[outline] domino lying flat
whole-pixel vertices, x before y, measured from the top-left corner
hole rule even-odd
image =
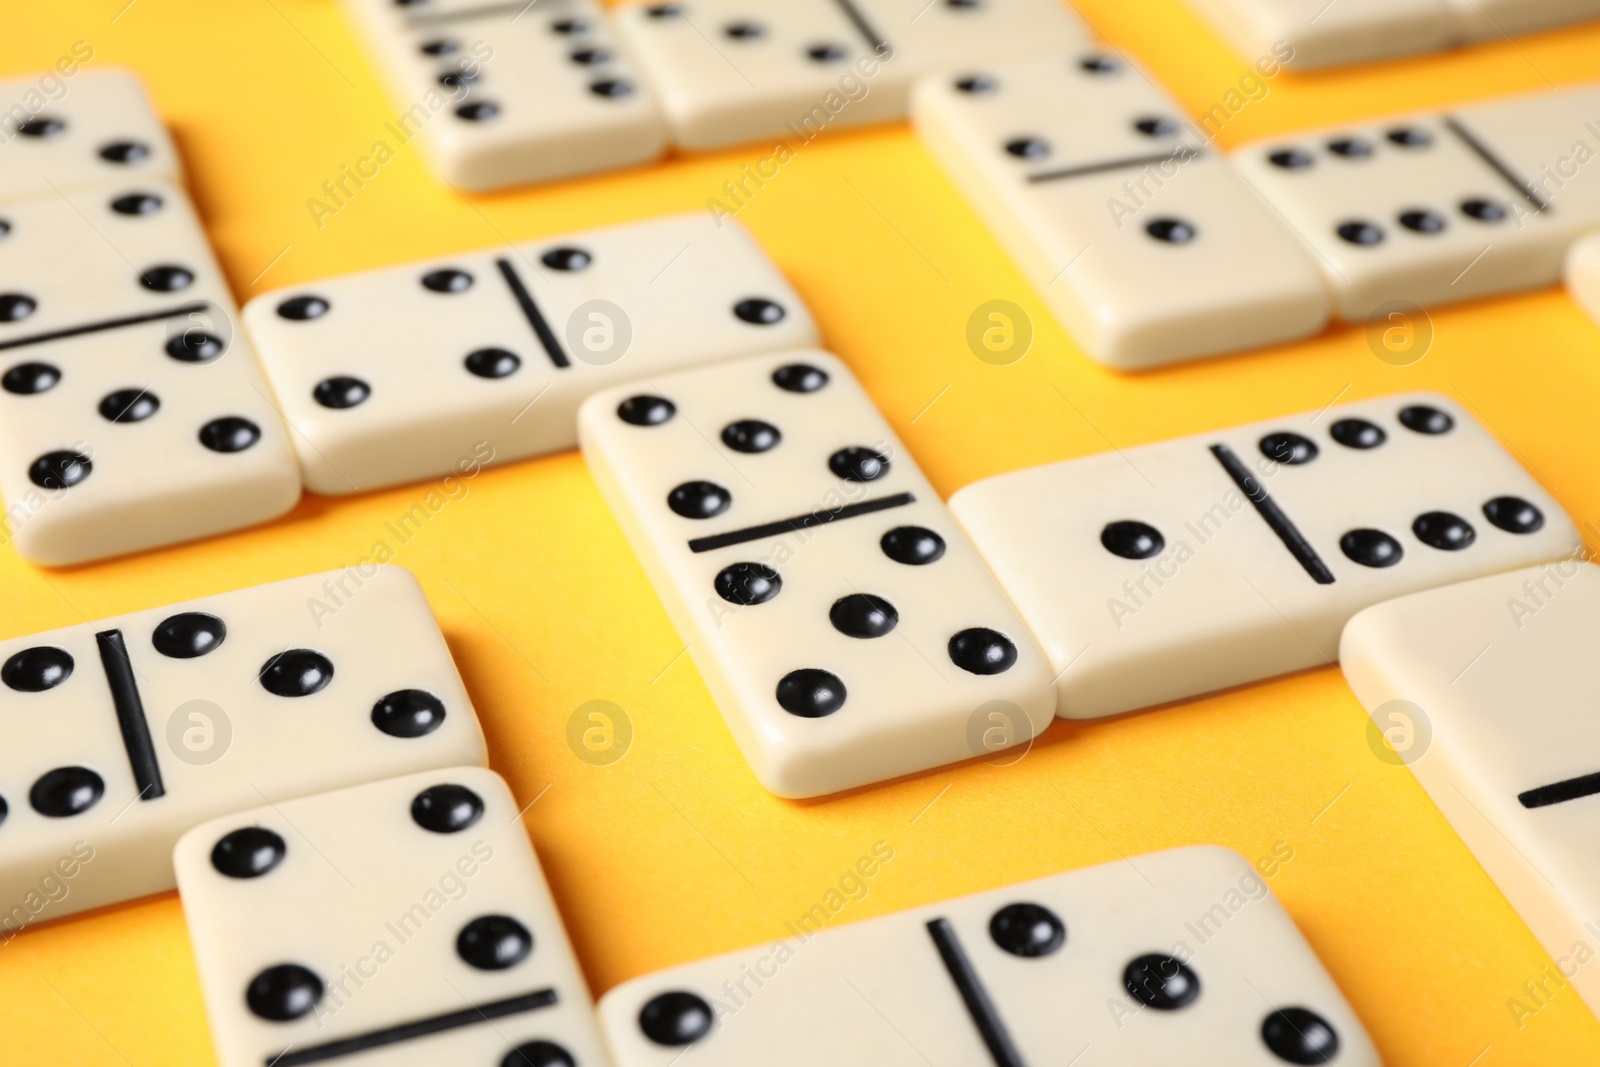
[[[0,81],[0,201],[80,187],[142,181],[179,182],[181,174],[177,155],[138,78],[124,71],[83,71],[78,62],[87,58],[80,48],[49,72]]]
[[[917,134],[1015,258],[1087,355],[1113,366],[1129,369],[1292,340],[1318,332],[1330,317],[1327,291],[1305,250],[1164,93],[1144,73],[1118,57],[1082,55],[972,69],[925,79],[914,92],[912,111]]]
[[[1338,316],[1353,323],[1382,316],[1395,300],[1427,306],[1559,283],[1566,249],[1584,232],[1600,225],[1600,169],[1582,165],[1600,151],[1600,85],[1535,94],[1461,108],[1451,114],[1406,117],[1350,128],[1307,133],[1242,147],[1231,157],[1244,176],[1311,247],[1333,292]]]
[[[1491,40],[1600,17],[1598,0],[1349,0],[1325,7],[1293,0],[1191,0],[1191,5],[1244,57],[1289,53],[1297,70],[1357,63],[1438,50],[1473,41]]]
[[[766,1064],[772,1067],[879,1067],[933,1063],[1033,1067],[1082,1061],[1143,1067],[1180,1062],[1194,1067],[1299,1064],[1378,1065],[1378,1055],[1356,1017],[1306,941],[1253,868],[1237,854],[1212,846],[1165,851],[1017,885],[721,956],[627,982],[601,998],[600,1021],[618,1067]]]
[[[1044,657],[920,471],[843,364],[824,352],[803,350],[753,358],[630,384],[591,396],[578,414],[583,455],[757,777],[770,791],[789,798],[829,793],[1028,742],[1049,723],[1056,703]]]
[[[221,1067],[297,1067],[317,1063],[429,1067],[444,1063],[475,1067],[604,1067],[606,1062],[585,985],[520,819],[519,806],[504,782],[488,769],[465,767],[417,774],[246,811],[196,828],[179,841],[175,853],[179,886]]]
[[[1567,556],[1581,541],[1559,505],[1461,408],[1437,395],[1411,393],[1009,473],[967,486],[951,497],[950,508],[1040,641],[1059,680],[1060,716],[1083,719],[1112,715],[1334,661],[1340,628],[1360,609],[1407,593]]]
[[[235,330],[232,298],[184,194],[155,180],[126,185],[64,189],[0,204],[0,493],[17,550],[34,563],[64,565],[196,538],[265,521],[290,509],[301,495],[294,454],[246,339]]]
[[[305,577],[0,642],[0,735],[8,740],[0,761],[0,926],[9,938],[20,926],[172,888],[171,848],[183,832],[209,818],[260,804],[431,767],[484,762],[484,742],[471,704],[421,591],[407,571],[379,566],[370,577],[351,571]],[[40,882],[61,877],[74,857],[67,896],[47,903],[40,898]]]
[[[511,248],[375,270],[266,294],[248,303],[243,317],[295,436],[305,485],[316,493],[344,494],[450,473],[467,457],[481,457],[486,443],[501,461],[572,447],[576,442],[575,413],[581,399],[607,384],[752,352],[816,343],[816,327],[799,297],[741,226],[719,226],[704,214],[688,214],[547,239]]]
[[[1593,967],[1577,966],[1594,955],[1600,914],[1600,851],[1600,722],[1594,714],[1594,695],[1600,683],[1600,568],[1574,557],[1556,563],[1488,577],[1402,598],[1364,610],[1350,621],[1341,640],[1341,665],[1351,686],[1374,720],[1372,732],[1396,739],[1396,751],[1593,1011],[1600,1010],[1600,980]],[[1530,1015],[1539,1003],[1523,1004]]]
[[[388,129],[402,144],[418,137],[435,170],[450,183],[471,190],[485,190],[521,182],[543,181],[648,161],[661,153],[665,144],[662,119],[650,90],[638,80],[610,37],[606,17],[592,0],[518,0],[345,0],[347,8],[385,72],[399,113]]]
[[[1600,324],[1600,233],[1596,233],[1575,244],[1569,252],[1566,267],[1566,280],[1569,291],[1578,303],[1596,322]]]
[[[763,4],[745,0],[684,0],[626,5],[616,12],[616,30],[660,95],[672,140],[683,149],[707,149],[768,137],[801,136],[808,140],[825,128],[892,120],[904,117],[911,81],[934,68],[1019,54],[1050,54],[1084,47],[1088,38],[1079,20],[1058,0],[790,0],[783,4]]]

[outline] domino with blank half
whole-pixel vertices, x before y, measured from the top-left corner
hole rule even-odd
[[[1433,393],[1385,397],[998,475],[955,492],[949,506],[1044,648],[1059,690],[1059,715],[1086,720],[1142,708],[1336,661],[1343,623],[1363,607],[1421,590],[1564,557],[1581,541],[1560,505],[1461,406]]]

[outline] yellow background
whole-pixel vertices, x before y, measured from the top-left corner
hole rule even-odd
[[[525,819],[596,995],[633,975],[778,936],[881,839],[897,853],[841,922],[1164,847],[1214,841],[1256,858],[1287,841],[1295,856],[1271,881],[1393,1066],[1600,1063],[1600,1027],[1569,987],[1517,1028],[1506,1002],[1550,962],[1404,768],[1380,762],[1365,743],[1365,715],[1332,667],[1100,725],[1055,724],[1019,764],[951,767],[821,802],[783,802],[757,787],[576,453],[570,453],[486,472],[397,553],[426,589],[489,734],[493,764],[532,807]],[[1600,516],[1600,332],[1557,290],[1437,311],[1430,354],[1404,369],[1377,360],[1360,329],[1338,328],[1302,344],[1135,376],[1107,372],[1081,355],[904,125],[828,136],[804,148],[739,214],[810,303],[829,346],[849,362],[941,492],[1010,469],[1400,390],[1439,389],[1467,403],[1583,524]],[[192,193],[240,302],[264,290],[362,268],[700,207],[766,146],[468,200],[438,184],[409,148],[318,229],[306,201],[369,149],[393,111],[341,13],[328,0],[7,0],[0,15],[0,74],[44,68],[84,39],[97,53],[88,69],[124,65],[143,74],[181,149]],[[211,1063],[207,1029],[178,901],[171,895],[32,930],[0,949],[0,1059],[7,1063],[148,1066]],[[286,520],[207,542],[64,571],[40,571],[0,549],[0,636],[16,635],[352,563],[430,488],[420,485],[348,499],[307,498]],[[1442,55],[1276,81],[1223,131],[1223,145],[1303,127],[1600,76],[1600,25]],[[1078,0],[1101,37],[1139,59],[1196,115],[1222,100],[1247,68],[1176,0]],[[1021,304],[1037,329],[1032,351],[1008,368],[980,363],[963,341],[970,311],[997,297]],[[593,698],[617,702],[634,723],[633,749],[611,767],[581,763],[565,741],[568,716]]]

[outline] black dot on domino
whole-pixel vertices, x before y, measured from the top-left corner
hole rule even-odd
[[[767,298],[753,297],[740,300],[733,307],[734,314],[738,319],[753,325],[773,325],[783,320],[786,316],[785,307]]]
[[[323,981],[310,969],[298,964],[280,964],[265,969],[257,974],[249,983],[246,990],[246,1002],[250,1011],[259,1018],[276,1022],[290,1021],[304,1016],[311,1012],[322,997],[324,989]]]
[[[682,13],[676,4],[655,4],[646,8],[646,15],[651,19],[663,20],[681,17]]]
[[[432,693],[418,689],[405,689],[392,692],[379,699],[372,708],[371,720],[376,728],[383,733],[396,738],[411,739],[424,736],[438,729],[444,722],[446,710],[442,701]]]
[[[460,50],[460,42],[446,38],[441,38],[428,41],[419,46],[419,51],[423,54],[438,57],[453,55]]]
[[[776,698],[780,706],[789,713],[804,718],[820,718],[832,714],[842,708],[847,697],[847,691],[841,679],[830,671],[814,668],[802,668],[788,673],[779,681],[776,691]]]
[[[765,603],[776,597],[782,588],[782,577],[768,565],[751,562],[737,562],[722,569],[714,580],[714,587],[718,595],[726,601],[743,606],[751,606]]]
[[[313,398],[321,406],[332,409],[346,409],[354,407],[368,399],[371,393],[370,386],[363,380],[349,376],[333,376],[320,382],[313,388]]]
[[[306,321],[319,318],[328,312],[332,306],[326,299],[313,295],[306,295],[287,299],[280,303],[276,310],[280,317],[293,321]]]
[[[141,141],[114,141],[99,149],[99,157],[108,162],[121,165],[131,164],[142,161],[150,155],[150,148]]]
[[[882,597],[865,593],[853,593],[837,600],[830,608],[829,619],[835,629],[846,636],[862,639],[869,639],[885,636],[893,631],[898,622],[898,612],[891,602]]]
[[[217,872],[229,878],[248,879],[262,876],[274,869],[286,856],[286,843],[280,835],[263,827],[246,827],[229,832],[216,842],[210,856],[210,862]]]
[[[201,444],[209,450],[220,453],[235,453],[245,451],[258,442],[261,436],[261,430],[253,421],[237,416],[227,416],[210,421],[202,427],[198,435]]]
[[[541,261],[547,268],[564,272],[576,272],[586,268],[592,263],[593,255],[584,249],[564,246],[553,249],[543,254]]]
[[[847,48],[832,42],[811,45],[806,50],[807,57],[814,62],[821,63],[832,63],[839,62],[846,58],[848,54]]]
[[[477,377],[492,379],[507,377],[520,368],[521,364],[520,357],[505,349],[492,347],[477,350],[466,356],[463,362],[467,371]]]
[[[848,481],[862,483],[876,480],[887,475],[890,469],[890,458],[875,450],[859,446],[852,446],[833,452],[828,461],[829,469],[838,477]]]
[[[1050,149],[1049,143],[1038,137],[1020,137],[1007,142],[1004,147],[1007,153],[1017,158],[1027,160],[1037,160],[1042,159],[1049,155]]]
[[[1404,211],[1398,218],[1404,228],[1413,232],[1426,235],[1438,234],[1445,230],[1447,223],[1444,217],[1434,212],[1422,209]]]
[[[9,657],[0,668],[0,680],[10,689],[20,692],[43,692],[60,685],[70,677],[75,665],[73,657],[66,650],[50,646],[36,646],[18,652]]]
[[[1132,998],[1145,1006],[1163,1011],[1175,1011],[1191,1004],[1200,996],[1200,984],[1197,974],[1185,964],[1172,957],[1159,954],[1146,954],[1133,959],[1125,968],[1123,977],[1124,987]]]
[[[44,392],[52,388],[61,381],[60,369],[48,363],[36,362],[29,362],[16,365],[6,370],[0,378],[0,386],[10,393],[18,395],[32,395]]]
[[[1504,221],[1507,216],[1507,211],[1503,204],[1496,201],[1480,198],[1470,198],[1461,202],[1459,206],[1463,214],[1481,223],[1496,223]]]
[[[1544,524],[1543,515],[1535,505],[1518,497],[1502,496],[1490,500],[1483,507],[1483,513],[1490,523],[1501,530],[1515,534],[1530,534],[1539,530]]]
[[[1367,141],[1357,138],[1337,138],[1326,143],[1328,150],[1334,154],[1346,159],[1367,159],[1373,154],[1373,146]]]
[[[1313,166],[1315,161],[1311,155],[1299,149],[1282,149],[1272,152],[1268,157],[1269,162],[1279,168],[1290,170],[1300,170],[1307,169]]]
[[[1401,410],[1398,414],[1399,422],[1406,428],[1414,432],[1429,435],[1439,435],[1450,432],[1454,426],[1454,420],[1448,413],[1427,405],[1412,405]]]
[[[607,78],[594,81],[588,87],[592,94],[608,99],[619,99],[632,95],[634,91],[634,85],[630,80],[615,78]]]
[[[48,771],[34,782],[29,793],[30,804],[37,813],[52,818],[66,818],[81,814],[95,805],[104,795],[104,781],[95,771],[79,766],[67,766]]]
[[[1386,139],[1391,143],[1401,148],[1412,149],[1426,148],[1432,144],[1432,137],[1426,131],[1412,127],[1401,127],[1389,131],[1386,135]]]
[[[543,1039],[521,1043],[509,1051],[501,1061],[499,1067],[576,1067],[576,1061],[566,1049],[555,1043]]]
[[[493,102],[485,101],[466,103],[455,110],[455,114],[464,121],[477,122],[487,121],[495,117],[499,112],[499,106]]]
[[[723,27],[723,34],[731,40],[740,41],[749,41],[758,39],[765,35],[765,28],[757,23],[749,22],[733,22]]]
[[[973,95],[982,95],[994,92],[999,87],[994,77],[980,74],[963,76],[957,79],[954,83],[956,89],[961,92]]]
[[[1337,1033],[1327,1021],[1313,1011],[1299,1007],[1288,1007],[1273,1012],[1266,1017],[1261,1028],[1261,1038],[1269,1050],[1280,1059],[1296,1065],[1313,1065],[1331,1063],[1337,1055],[1340,1045]]]
[[[149,418],[158,411],[160,404],[159,398],[147,389],[141,388],[115,390],[102,398],[97,411],[104,418],[115,423],[136,423]]]
[[[810,364],[788,364],[775,370],[771,377],[774,384],[784,391],[798,393],[809,393],[819,391],[827,385],[829,378],[826,372]]]
[[[441,293],[457,293],[465,291],[473,285],[475,279],[469,272],[452,268],[445,268],[430,272],[421,278],[421,284],[430,291]]]
[[[1165,545],[1164,536],[1154,527],[1138,520],[1121,520],[1109,523],[1103,528],[1100,539],[1103,546],[1113,554],[1126,559],[1139,560],[1152,558],[1160,554]]]
[[[776,447],[781,440],[781,432],[773,425],[762,420],[749,419],[736,421],[724,427],[721,433],[721,439],[726,446],[736,451],[749,454],[755,454],[768,451]]]
[[[693,519],[708,519],[721,514],[727,510],[732,501],[729,491],[717,484],[707,481],[691,481],[679,485],[670,492],[667,499],[669,508],[675,513],[683,517]]]
[[[139,275],[140,284],[147,289],[160,292],[171,292],[183,290],[191,285],[195,279],[193,272],[179,265],[165,264],[148,268]]]
[[[1018,655],[1015,644],[1006,636],[992,629],[977,627],[963,630],[952,636],[948,643],[948,654],[953,664],[970,673],[981,675],[992,675],[1002,673],[1014,666]]]
[[[1092,55],[1079,60],[1078,65],[1080,69],[1089,74],[1099,76],[1118,74],[1122,71],[1122,64],[1114,57],[1102,55]]]
[[[463,786],[452,784],[439,784],[421,791],[413,800],[411,807],[411,817],[418,826],[433,833],[445,834],[459,832],[477,823],[484,813],[484,802],[475,792]]]
[[[453,90],[464,87],[469,86],[477,80],[478,76],[476,72],[462,69],[458,70],[448,70],[437,76],[438,83],[448,89]]]
[[[617,414],[622,421],[634,426],[653,426],[662,424],[670,420],[676,413],[675,405],[667,398],[651,395],[639,395],[625,399],[618,405]]]
[[[1288,465],[1303,465],[1316,459],[1319,453],[1318,447],[1312,440],[1296,433],[1284,431],[1269,434],[1260,439],[1258,448],[1262,455],[1274,461]]]
[[[653,1043],[668,1047],[684,1047],[706,1036],[711,1030],[714,1020],[710,1005],[698,995],[683,991],[673,991],[660,994],[648,1001],[640,1011],[638,1022],[641,1032]]]
[[[93,464],[88,457],[75,451],[61,450],[47,453],[36,458],[28,469],[30,481],[39,487],[51,490],[67,489],[84,481],[92,471]]]
[[[1476,540],[1476,532],[1465,519],[1452,513],[1443,511],[1432,511],[1419,516],[1412,524],[1413,533],[1420,541],[1434,548],[1447,551],[1458,551],[1468,547]]]
[[[1177,124],[1167,118],[1159,116],[1147,116],[1135,120],[1133,124],[1135,131],[1149,137],[1169,137],[1175,135],[1178,130]]]
[[[1196,240],[1199,231],[1195,225],[1184,220],[1175,218],[1162,218],[1151,221],[1146,227],[1146,232],[1156,240],[1172,244],[1186,244]]]
[[[0,824],[3,824],[9,813],[9,803],[2,797],[0,797]]]
[[[885,533],[880,540],[880,547],[891,560],[903,564],[917,566],[933,563],[943,556],[946,546],[941,536],[925,527],[910,526],[895,527]]]
[[[180,659],[198,658],[212,652],[224,642],[227,632],[225,623],[221,618],[204,612],[183,612],[169,617],[158,624],[152,634],[152,643],[157,652],[166,657]]]
[[[564,36],[570,36],[585,33],[589,30],[589,25],[580,19],[564,18],[551,23],[550,28],[552,32]]]
[[[533,937],[529,930],[514,918],[502,915],[486,915],[472,920],[464,926],[458,935],[456,943],[457,955],[470,966],[480,970],[503,970],[511,968],[526,959],[533,949]]]
[[[1385,238],[1384,230],[1376,224],[1362,220],[1351,220],[1339,224],[1336,229],[1337,235],[1346,242],[1360,246],[1374,246],[1380,244]]]
[[[153,214],[161,209],[163,202],[160,197],[149,193],[130,193],[114,198],[110,204],[113,211],[121,215],[134,216]]]
[[[37,307],[37,301],[32,297],[19,293],[0,293],[0,322],[15,322],[27,318]]]
[[[1009,954],[1024,958],[1038,958],[1050,955],[1060,949],[1066,940],[1066,928],[1060,918],[1047,907],[1033,903],[1020,902],[1004,906],[995,912],[989,923],[989,933],[995,944]]]
[[[1367,528],[1348,531],[1340,539],[1341,550],[1351,560],[1363,566],[1375,568],[1385,568],[1399,563],[1403,555],[1403,549],[1397,540],[1383,531]]]
[[[1369,450],[1380,446],[1386,442],[1386,435],[1382,428],[1367,420],[1355,418],[1337,420],[1329,429],[1330,436],[1340,445],[1357,450]]]
[[[186,330],[169,338],[164,347],[166,354],[170,357],[181,362],[198,364],[209,362],[219,357],[224,353],[226,346],[221,338],[211,333],[198,330]]]
[[[24,122],[17,127],[17,133],[32,138],[44,138],[56,136],[64,132],[67,124],[62,120],[51,117],[40,116]]]
[[[287,698],[298,698],[314,694],[329,686],[334,675],[334,665],[324,654],[308,649],[290,649],[275,655],[266,661],[259,673],[260,684],[271,694]]]

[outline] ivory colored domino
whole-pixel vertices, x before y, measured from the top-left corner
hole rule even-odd
[[[388,81],[395,112],[381,139],[393,152],[416,139],[439,175],[451,185],[480,192],[525,182],[541,182],[646,162],[660,155],[665,145],[663,121],[654,96],[612,38],[607,15],[593,0],[539,0],[538,4],[466,0],[345,0],[346,9],[361,31]]]
[[[0,491],[12,540],[21,556],[41,565],[67,565],[199,538],[267,521],[289,510],[300,496],[300,480],[292,448],[201,227],[181,190],[151,179],[110,186],[91,185],[0,203]]]
[[[929,77],[918,84],[911,109],[917,134],[1020,266],[1086,355],[1120,369],[1134,369],[1298,339],[1320,331],[1329,318],[1329,295],[1307,251],[1146,73],[1116,55],[1078,52],[1029,62],[970,67]]]
[[[172,847],[185,831],[209,818],[289,798],[430,768],[485,761],[484,741],[472,706],[417,581],[401,568],[380,566],[297,578],[0,642],[0,734],[9,740],[0,762],[0,937],[8,938],[28,925],[173,888]],[[52,882],[66,885],[64,896],[46,892]]]
[[[1376,605],[1352,617],[1341,638],[1341,667],[1353,690],[1371,715],[1370,743],[1410,769],[1591,1010],[1600,1010],[1600,982],[1591,966],[1575,966],[1594,954],[1600,913],[1600,836],[1595,829],[1600,803],[1600,725],[1593,712],[1600,669],[1594,650],[1600,639],[1600,569],[1576,553],[1569,559],[1456,584]]]
[[[520,818],[522,808],[500,776],[480,767],[454,767],[394,778],[236,813],[193,829],[177,845],[173,859],[219,1062],[224,1067],[295,1067],[324,1063],[430,1067],[442,1063],[491,1067],[604,1067],[608,1063],[581,973]]]
[[[825,129],[904,118],[911,82],[933,69],[1020,54],[1044,54],[1083,47],[1088,37],[1076,14],[1056,0],[795,0],[778,5],[739,0],[685,0],[681,2],[627,4],[616,12],[617,33],[660,95],[673,143],[690,150],[709,149],[766,138],[809,140]]]
[[[1049,724],[1055,703],[1049,671],[1033,639],[900,441],[841,361],[819,350],[795,350],[652,378],[598,392],[579,411],[583,455],[758,780],[778,796],[805,797],[831,793],[1026,743]]]
[[[1600,224],[1600,174],[1581,168],[1577,143],[1587,138],[1592,153],[1600,142],[1600,88],[1574,88],[1460,108],[1449,114],[1417,115],[1280,137],[1239,148],[1231,157],[1242,175],[1307,243],[1333,292],[1338,317],[1360,323],[1409,305],[1427,307],[1558,283],[1567,247],[1584,231]]]
[[[780,1067],[909,1067],[937,1063],[1015,1067],[1083,1061],[1131,1065],[1192,1064],[1198,1067],[1280,1067],[1284,1063],[1376,1067],[1379,1056],[1354,1013],[1299,931],[1251,864],[1229,850],[1204,846],[1170,850],[1032,881],[830,929],[788,928],[780,940],[628,981],[602,997],[598,1013],[618,1067],[727,1067],[756,1063]]]
[[[1569,252],[1566,267],[1566,284],[1576,302],[1600,325],[1600,231],[1575,244]]]
[[[0,80],[0,202],[89,186],[111,186],[141,182],[179,183],[182,179],[181,166],[171,140],[138,77],[127,70],[83,70],[83,48],[77,45],[53,70]]]
[[[1560,505],[1460,406],[1434,394],[1406,393],[1004,474],[966,486],[951,497],[951,509],[1044,648],[1059,690],[1059,715],[1088,720],[1336,662],[1340,629],[1358,610],[1408,593],[1564,557],[1581,541]]]
[[[800,297],[741,225],[694,212],[339,277],[264,294],[249,302],[243,316],[293,434],[306,487],[320,494],[345,494],[454,473],[468,465],[508,461],[575,446],[576,409],[585,396],[614,383],[751,353],[816,343],[816,326]]]

